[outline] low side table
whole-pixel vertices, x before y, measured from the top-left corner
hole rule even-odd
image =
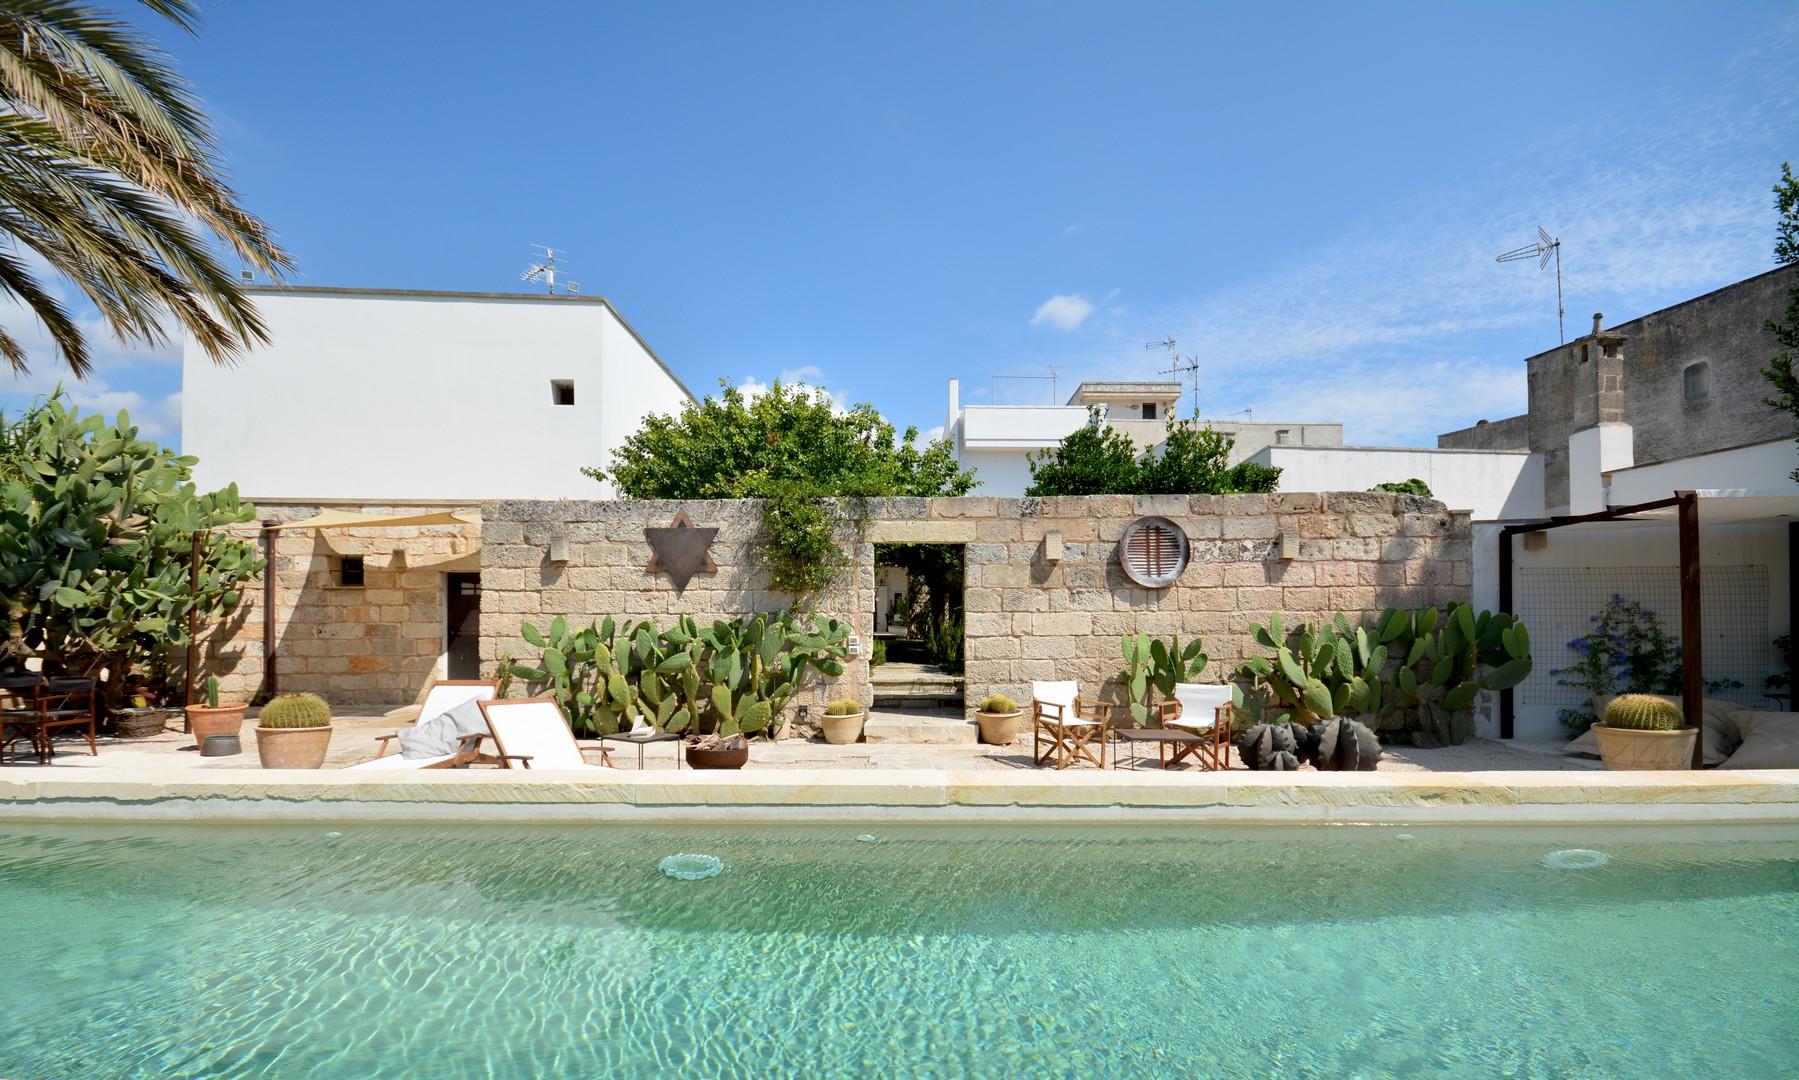
[[[1136,771],[1137,754],[1136,749],[1140,743],[1153,743],[1157,745],[1159,766],[1164,769],[1191,754],[1207,740],[1192,732],[1173,728],[1117,728],[1111,732],[1117,744],[1131,744],[1131,771]],[[1113,769],[1118,769],[1121,756],[1115,746]],[[1175,752],[1171,761],[1167,756],[1171,747]]]
[[[637,757],[639,771],[644,768],[645,745],[673,741],[677,743],[676,752],[677,770],[682,767],[682,754],[680,744],[686,739],[682,733],[654,731],[648,734],[638,734],[631,732],[620,732],[600,736],[602,742],[636,744],[638,752]]]

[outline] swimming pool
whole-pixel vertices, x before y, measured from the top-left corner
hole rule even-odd
[[[0,828],[0,903],[9,959],[0,969],[0,1075],[37,1077],[184,1076],[1253,1076],[1271,1075],[1768,1076],[1799,1070],[1799,828],[1018,828],[670,829],[628,827],[13,827]],[[693,851],[719,855],[727,871],[707,881],[673,881],[656,872],[663,855]],[[1543,857],[1577,847],[1610,856],[1597,868],[1551,869]]]

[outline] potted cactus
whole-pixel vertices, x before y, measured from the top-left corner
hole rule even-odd
[[[1612,770],[1675,770],[1691,768],[1698,729],[1687,726],[1680,707],[1660,697],[1643,694],[1625,694],[1614,699],[1606,709],[1603,721],[1592,727],[1605,768]]]
[[[220,705],[219,686],[217,677],[209,676],[205,681],[206,706],[190,704],[186,706],[186,714],[190,730],[197,747],[203,746],[206,738],[215,735],[227,735],[235,737],[240,734],[247,706],[243,704]]]
[[[1017,736],[1021,711],[1011,698],[1003,694],[992,694],[981,700],[977,714],[977,722],[982,742],[993,745],[1010,745]]]
[[[258,754],[264,769],[317,769],[322,765],[329,746],[332,729],[332,717],[328,704],[314,693],[283,694],[266,704],[259,715],[256,736]]]
[[[831,701],[826,707],[821,722],[822,732],[827,743],[842,745],[855,743],[860,739],[866,714],[859,702],[847,699]]]

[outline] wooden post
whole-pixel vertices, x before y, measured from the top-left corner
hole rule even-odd
[[[1501,528],[1498,538],[1498,601],[1500,612],[1510,614],[1513,610],[1514,595],[1513,572],[1513,535],[1511,528]],[[1500,691],[1499,706],[1500,737],[1507,740],[1515,738],[1515,703],[1514,688],[1508,687]]]
[[[265,699],[271,699],[279,693],[279,679],[276,640],[276,606],[278,598],[278,579],[276,557],[276,548],[279,534],[271,527],[280,523],[275,518],[262,521],[265,564],[263,574],[263,635],[264,691]]]
[[[188,618],[188,641],[186,655],[186,666],[184,704],[196,705],[195,692],[199,652],[198,642],[199,622],[197,605],[190,607]],[[190,598],[199,592],[199,566],[202,543],[202,532],[196,531],[192,536],[189,582]]]
[[[1703,708],[1704,683],[1701,614],[1701,564],[1699,542],[1698,498],[1694,491],[1676,492],[1678,499],[1678,523],[1682,669],[1682,704],[1688,723],[1697,730],[1691,767],[1696,770],[1703,766],[1704,723]]]

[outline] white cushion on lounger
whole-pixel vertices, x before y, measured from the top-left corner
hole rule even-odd
[[[1720,767],[1724,769],[1799,769],[1799,713],[1741,709],[1733,715],[1734,723],[1743,735],[1743,742]]]
[[[1215,726],[1218,707],[1230,704],[1232,699],[1231,685],[1225,684],[1187,684],[1177,683],[1175,687],[1175,697],[1182,707],[1181,717],[1169,722],[1171,726],[1198,731],[1209,731]]]
[[[348,767],[354,769],[374,769],[397,770],[426,768],[433,765],[452,760],[457,755],[453,754],[421,758],[409,758],[395,754],[380,757]]]
[[[432,685],[421,707],[416,723],[426,722],[467,701],[492,700],[495,696],[495,685],[484,682],[471,685],[439,682]]]
[[[551,700],[489,701],[483,707],[492,733],[499,744],[499,752],[510,757],[529,756],[529,762],[504,761],[505,766],[538,770],[599,769],[605,766],[588,764],[557,704]]]

